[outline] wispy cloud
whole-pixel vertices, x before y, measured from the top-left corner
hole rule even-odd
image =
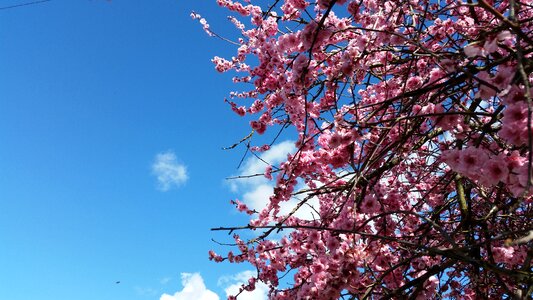
[[[137,286],[133,288],[137,294],[137,295],[142,296],[147,296],[151,297],[156,296],[158,292],[156,289],[149,287],[141,287]]]
[[[156,176],[158,183],[158,189],[165,192],[175,187],[179,187],[185,183],[188,179],[187,169],[184,165],[179,163],[176,156],[173,151],[165,151],[167,152],[158,153],[155,157],[155,159],[152,165],[152,173]]]
[[[220,300],[219,296],[211,290],[207,289],[202,278],[199,273],[182,273],[181,276],[183,288],[182,290],[175,293],[174,295],[164,294],[160,297],[160,300]]]

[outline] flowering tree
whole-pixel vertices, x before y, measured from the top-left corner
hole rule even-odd
[[[235,200],[238,209],[253,216],[246,226],[216,228],[236,233],[242,229],[258,231],[257,238],[246,240],[235,234],[236,251],[222,256],[210,251],[210,258],[216,261],[249,262],[258,272],[241,290],[253,290],[257,280],[268,284],[272,299],[530,299],[533,291],[532,249],[533,231],[531,93],[533,62],[533,0],[402,0],[272,0],[270,5],[254,5],[249,1],[217,0],[218,4],[232,12],[230,19],[241,33],[235,58],[213,58],[217,71],[237,71],[234,81],[252,87],[235,93],[228,102],[237,114],[251,116],[253,133],[247,140],[272,128],[292,128],[297,134],[296,150],[281,165],[268,165],[264,175],[276,184],[267,206],[258,212]],[[298,209],[311,202],[315,203],[313,218],[298,218]],[[295,197],[301,200],[289,213],[282,213],[280,206]],[[210,35],[216,35],[202,17],[193,13]],[[250,151],[264,151],[268,146],[255,145]]]

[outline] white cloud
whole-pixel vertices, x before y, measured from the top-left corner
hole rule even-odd
[[[187,172],[186,167],[178,162],[175,154],[171,151],[165,151],[167,152],[158,153],[155,157],[155,159],[152,165],[152,173],[156,176],[158,183],[158,189],[164,192],[169,190],[174,187],[178,187],[184,184],[188,180],[188,176]]]
[[[248,191],[243,194],[243,201],[248,205],[250,209],[254,209],[258,211],[264,208],[268,203],[269,199],[273,192],[273,187],[271,184],[261,183],[254,186]]]
[[[292,153],[296,150],[293,141],[285,141],[271,147],[271,149],[261,154],[259,159],[253,156],[246,159],[241,170],[237,176],[247,176],[259,174],[261,175],[248,178],[244,178],[236,179],[231,183],[233,192],[239,192],[242,196],[242,201],[247,204],[249,208],[259,211],[266,207],[273,192],[274,182],[268,180],[262,175],[268,164],[273,165],[277,165],[287,159],[287,154]],[[311,219],[317,216],[312,207],[319,208],[318,198],[314,197],[307,201],[307,205],[302,206],[294,216],[303,219]],[[289,201],[281,203],[280,214],[289,214],[300,201],[294,198]],[[300,183],[299,188],[305,188],[305,185]]]
[[[182,273],[181,276],[183,288],[182,290],[175,293],[174,295],[164,294],[160,297],[160,300],[220,300],[219,296],[215,293],[207,289],[202,278],[199,273]]]
[[[232,191],[242,194],[242,199],[251,209],[255,209],[259,211],[264,208],[268,204],[270,196],[272,195],[274,186],[272,182],[268,180],[262,175],[269,164],[274,166],[287,159],[287,155],[295,150],[294,142],[290,141],[285,141],[271,147],[271,149],[261,154],[259,159],[254,156],[247,158],[244,163],[241,170],[237,176],[242,176],[247,177],[232,180],[231,185]],[[258,175],[259,176],[249,177],[245,176]]]
[[[259,160],[256,156],[251,156],[246,159],[238,175],[239,176],[247,176],[259,174],[259,176],[241,179],[237,179],[234,181],[236,190],[260,184],[268,181],[260,174],[263,174],[268,164],[273,165],[274,166],[287,159],[287,155],[295,151],[294,142],[290,141],[285,141],[271,147],[271,149],[261,154]]]
[[[249,278],[254,277],[254,272],[250,271],[244,271],[233,276],[229,276],[223,277],[219,280],[219,285],[223,285],[227,286],[224,289],[226,293],[226,296],[237,295],[243,283],[247,283]],[[268,299],[268,293],[269,289],[267,285],[261,282],[256,282],[256,286],[254,291],[243,291],[238,297],[239,300],[264,300]]]

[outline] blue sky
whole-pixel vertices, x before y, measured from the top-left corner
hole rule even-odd
[[[225,42],[208,37],[189,15],[193,9],[209,20],[212,28],[221,33],[231,35],[234,31],[226,21],[226,12],[217,7],[215,1],[139,0],[117,1],[89,0],[54,0],[45,3],[0,11],[0,298],[12,300],[42,299],[51,300],[193,299],[199,295],[183,292],[183,283],[215,300],[214,292],[224,299],[226,290],[243,278],[247,267],[213,263],[207,260],[208,249],[219,249],[210,238],[225,240],[225,234],[210,232],[211,227],[243,224],[247,219],[233,211],[229,199],[255,193],[254,185],[228,184],[224,178],[247,171],[236,169],[244,150],[222,151],[222,147],[230,145],[250,133],[245,120],[238,118],[223,100],[234,88],[228,75],[217,74],[210,60],[212,56],[233,55],[233,47]],[[289,148],[281,146],[270,158],[279,160]],[[24,1],[0,0],[0,7],[18,4]],[[253,161],[247,161],[248,170],[258,169]]]

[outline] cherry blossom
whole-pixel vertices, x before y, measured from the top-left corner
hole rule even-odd
[[[257,154],[282,137],[295,141],[296,150],[279,164],[269,164],[260,175],[275,184],[268,203],[259,210],[252,210],[240,200],[231,201],[238,211],[251,216],[248,225],[231,224],[215,229],[232,232],[234,247],[224,255],[210,251],[209,258],[217,262],[248,263],[258,271],[240,290],[253,290],[258,281],[268,285],[271,299],[529,299],[533,291],[531,239],[524,239],[533,229],[531,96],[533,43],[533,0],[476,1],[322,0],[286,0],[266,2],[218,0],[218,4],[231,14],[230,20],[241,35],[236,43],[236,57],[213,58],[216,71],[235,74],[236,89],[226,101],[237,115],[244,116],[250,127],[240,144],[246,146],[247,153]],[[303,219],[297,212],[311,205],[313,217]],[[218,36],[198,14],[193,14],[209,34]],[[250,230],[254,236],[235,234],[241,230]],[[289,203],[298,203],[288,211],[280,208]]]

